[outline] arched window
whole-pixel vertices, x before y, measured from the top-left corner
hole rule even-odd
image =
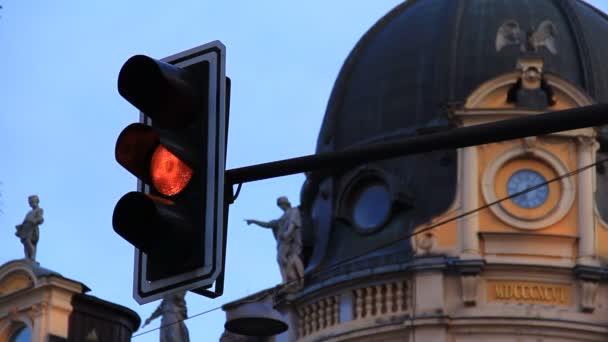
[[[32,334],[31,330],[28,326],[24,325],[22,325],[13,333],[11,335],[9,339],[9,342],[31,342],[32,340]]]

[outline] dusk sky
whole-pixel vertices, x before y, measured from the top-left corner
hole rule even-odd
[[[138,111],[118,94],[115,83],[121,66],[131,55],[140,54],[161,58],[216,40],[222,41],[227,48],[227,74],[232,80],[230,127],[228,140],[227,167],[232,168],[314,153],[318,133],[333,83],[344,60],[357,41],[378,19],[401,1],[395,0],[354,1],[183,1],[171,3],[164,1],[54,1],[0,0],[0,116],[0,146],[4,146],[0,174],[0,264],[23,257],[23,247],[13,232],[29,209],[27,196],[38,193],[46,222],[40,226],[40,240],[37,258],[41,266],[83,283],[93,290],[88,294],[134,309],[144,321],[160,302],[139,306],[132,297],[133,247],[114,232],[111,223],[113,208],[122,195],[135,189],[137,180],[114,160],[115,140],[123,128],[138,120]],[[249,218],[268,220],[280,217],[281,211],[275,204],[277,196],[285,195],[297,206],[304,175],[295,175],[245,184],[237,201],[230,208],[225,289],[224,296],[213,300],[190,293],[186,298],[191,316],[277,284],[281,279],[275,259],[275,241],[270,231],[246,225],[243,220]],[[223,330],[224,312],[220,310],[186,321],[192,341],[217,341]],[[159,341],[158,330],[133,339],[137,342]],[[604,11],[608,10],[608,0],[589,1]],[[136,334],[159,326],[159,319]]]

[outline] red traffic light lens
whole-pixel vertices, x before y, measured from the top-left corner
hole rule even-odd
[[[159,144],[153,153],[150,164],[150,173],[152,181],[152,184],[157,191],[166,196],[172,196],[180,193],[188,184],[192,176],[192,169],[185,163],[163,146]]]

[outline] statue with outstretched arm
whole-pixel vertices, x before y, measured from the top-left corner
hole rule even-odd
[[[302,248],[302,239],[301,234],[302,222],[300,212],[298,208],[294,208],[286,197],[282,196],[277,199],[277,205],[283,210],[283,214],[279,219],[266,222],[253,219],[247,219],[245,220],[248,225],[253,224],[265,228],[272,229],[275,238],[277,242],[277,258],[282,278],[283,284],[288,284],[295,283],[301,287],[304,275],[304,266],[301,258]]]
[[[161,303],[148,319],[145,320],[144,327],[156,318],[161,317],[160,342],[189,342],[189,333],[184,321],[187,317],[187,309],[185,299],[186,291],[166,295],[161,302]]]

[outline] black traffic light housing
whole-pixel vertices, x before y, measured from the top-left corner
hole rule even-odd
[[[225,236],[227,209],[224,184],[227,120],[230,84],[225,74],[225,46],[218,41],[159,60],[141,55],[133,56],[122,66],[118,79],[118,92],[141,112],[140,121],[125,128],[117,140],[115,153],[117,162],[139,179],[138,189],[123,196],[115,207],[112,220],[114,230],[135,247],[134,298],[142,304],[162,297],[165,293],[189,290],[211,297],[221,295],[223,288],[223,271],[225,252]]]

